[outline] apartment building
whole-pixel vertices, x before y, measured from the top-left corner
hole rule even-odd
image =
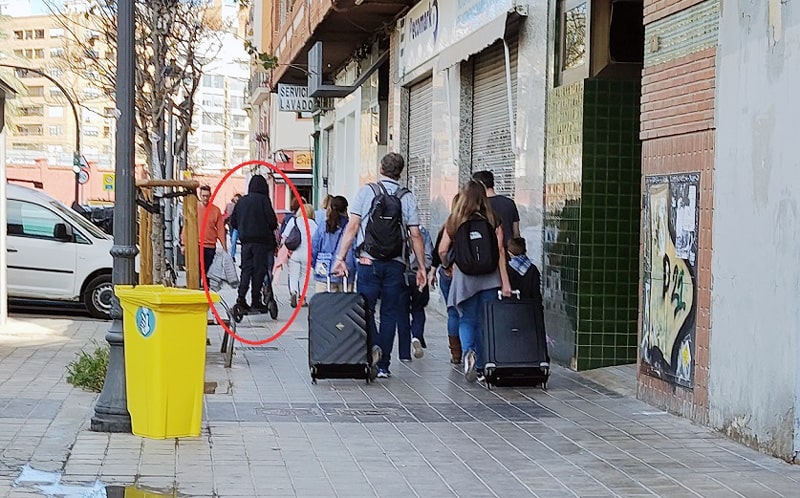
[[[95,71],[87,70],[80,76],[68,70],[66,56],[75,56],[75,46],[70,49],[62,23],[54,16],[46,15],[7,18],[4,28],[7,35],[2,53],[5,57],[1,63],[45,72],[51,79],[31,71],[15,69],[16,76],[28,90],[15,100],[7,137],[7,161],[11,164],[32,164],[34,160],[44,158],[53,166],[71,168],[76,144],[76,120],[80,123],[80,148],[83,158],[101,168],[111,168],[113,161],[114,133],[113,102],[102,90],[98,80],[101,76]],[[113,53],[97,43],[83,55],[87,58],[114,57]],[[78,35],[90,40],[97,39],[97,32],[90,29],[78,28],[83,31]],[[69,92],[76,105],[74,111],[68,99],[53,79]]]

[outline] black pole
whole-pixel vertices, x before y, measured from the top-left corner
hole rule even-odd
[[[80,117],[78,112],[77,105],[66,90],[59,81],[41,70],[37,69],[4,63],[0,63],[0,67],[5,67],[21,71],[28,71],[46,79],[55,85],[62,93],[70,105],[74,116],[75,124],[75,149],[73,155],[73,171],[75,175],[74,198],[75,205],[79,204],[79,185],[81,138],[80,123]]]
[[[138,251],[135,242],[135,185],[134,181],[135,107],[135,89],[134,80],[136,67],[134,42],[135,30],[135,13],[134,0],[119,0],[118,5],[117,46],[116,104],[119,114],[116,136],[116,159],[115,178],[116,200],[114,208],[114,245],[111,250],[113,258],[113,285],[131,285],[135,283],[135,257]],[[106,335],[110,348],[109,363],[103,390],[95,406],[95,414],[91,421],[91,430],[101,432],[131,432],[131,422],[127,404],[124,363],[124,347],[122,311],[115,295],[112,302],[112,324]]]

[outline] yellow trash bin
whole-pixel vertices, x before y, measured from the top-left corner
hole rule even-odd
[[[123,310],[126,388],[128,407],[131,417],[133,434],[156,439],[199,436],[201,427],[206,349],[208,303],[204,292],[156,285],[116,286],[115,291]],[[219,302],[219,296],[212,292],[212,302]]]

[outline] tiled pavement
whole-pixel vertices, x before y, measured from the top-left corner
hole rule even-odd
[[[206,395],[203,434],[200,438],[162,441],[142,439],[131,435],[94,433],[87,430],[96,395],[71,388],[65,381],[65,364],[93,339],[101,342],[108,324],[94,321],[19,317],[12,332],[0,335],[0,496],[42,496],[42,487],[12,484],[23,466],[60,472],[64,483],[129,484],[192,496],[382,496],[454,496],[539,497],[664,496],[751,497],[800,496],[800,469],[733,443],[711,431],[595,384],[582,375],[556,368],[547,393],[537,389],[493,389],[467,384],[457,370],[448,365],[442,318],[432,312],[428,328],[429,347],[424,358],[407,364],[392,361],[393,378],[372,385],[346,380],[310,382],[307,367],[305,309],[293,326],[279,340],[263,346],[237,347],[232,369],[225,369],[219,349],[220,328],[212,328],[206,380],[218,383],[216,393]],[[256,316],[239,332],[251,338],[263,338],[274,331],[276,322]],[[283,303],[282,316],[290,309]]]

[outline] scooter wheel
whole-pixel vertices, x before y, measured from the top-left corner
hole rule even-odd
[[[236,323],[240,323],[243,317],[243,311],[239,305],[238,304],[233,307],[231,311],[232,311],[233,318]]]
[[[270,316],[273,320],[277,319],[278,315],[278,310],[277,303],[274,301],[270,301],[268,305],[268,309]]]

